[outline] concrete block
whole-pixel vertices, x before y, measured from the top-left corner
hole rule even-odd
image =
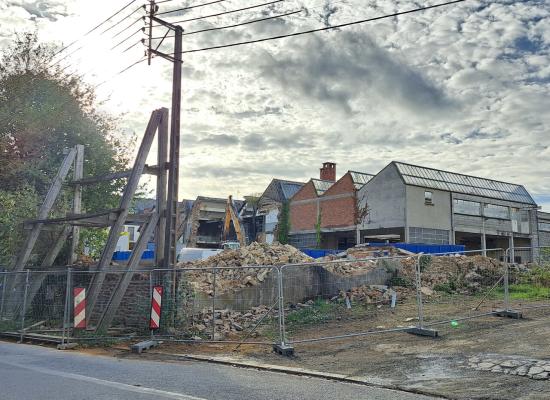
[[[277,344],[273,345],[273,350],[280,355],[284,356],[289,357],[294,355],[294,349],[292,346],[285,344]]]
[[[160,345],[160,341],[150,340],[149,341],[145,341],[135,344],[131,346],[131,351],[135,353],[140,354],[144,351],[148,350],[151,348],[156,347]]]
[[[517,319],[521,319],[522,318],[522,314],[520,311],[508,309],[509,310],[503,310],[497,310],[495,311],[495,315],[499,317],[505,317]]]
[[[412,328],[408,328],[405,332],[416,335],[420,336],[424,336],[433,337],[433,338],[438,337],[438,331],[436,330],[418,327],[410,327]]]

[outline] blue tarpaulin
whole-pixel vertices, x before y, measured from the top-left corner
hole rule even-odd
[[[115,261],[124,261],[129,260],[130,257],[132,252],[130,251],[115,251],[113,254],[113,258],[111,258]],[[148,250],[147,250],[143,252],[141,259],[143,260],[154,259],[155,256],[154,251]]]
[[[415,253],[433,254],[442,253],[460,253],[465,251],[465,245],[445,245],[423,244],[399,243],[369,243],[365,246],[372,247],[384,247],[391,246]],[[332,254],[337,254],[345,250],[317,249],[301,249],[305,254],[313,258],[320,258]]]

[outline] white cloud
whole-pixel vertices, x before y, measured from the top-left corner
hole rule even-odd
[[[273,176],[304,180],[315,175],[322,160],[337,161],[340,172],[351,169],[375,172],[394,159],[525,184],[532,193],[546,200],[550,194],[548,138],[550,122],[550,14],[546,1],[500,1],[475,1],[310,36],[185,55],[183,84],[181,196],[243,194],[262,191]],[[327,19],[334,24],[417,7],[415,1],[363,0],[289,0],[271,7],[273,13],[308,7],[308,13],[228,30],[185,36],[184,48],[191,49],[323,26]],[[0,46],[17,30],[38,28],[44,39],[70,42],[105,17],[105,10],[114,10],[126,3],[122,0],[112,1],[61,0],[47,1],[0,1]],[[156,57],[151,68],[144,63],[100,87],[99,94],[110,99],[105,107],[112,112],[125,112],[125,126],[142,132],[151,109],[170,105],[171,64]],[[99,83],[140,58],[144,49],[138,46],[123,54],[108,50],[118,41],[108,35],[86,37],[86,47],[69,58],[79,71],[94,70],[85,76],[93,83]],[[186,31],[230,24],[267,15],[261,9],[185,24]],[[233,0],[193,11],[180,19],[249,6],[246,0]],[[173,1],[172,9],[192,2]],[[127,45],[142,37],[138,33]]]

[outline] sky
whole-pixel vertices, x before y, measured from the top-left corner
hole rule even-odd
[[[304,181],[317,176],[323,161],[337,162],[337,176],[351,169],[374,174],[394,160],[525,185],[544,211],[550,211],[550,9],[548,0],[517,1],[507,0],[467,2],[329,31],[255,44],[184,54],[183,74],[180,197],[245,195],[262,193],[272,178]],[[126,0],[0,0],[0,49],[8,45],[16,32],[37,31],[40,39],[66,45],[79,40],[56,58],[68,72],[82,74],[85,81],[93,85],[106,82],[97,88],[104,112],[120,116],[120,136],[142,136],[152,109],[170,107],[172,66],[168,61],[155,57],[149,67],[145,61],[117,76],[118,72],[143,58],[141,10],[137,10],[144,1],[139,1],[88,36],[81,36],[130,1]],[[267,6],[181,23],[186,33],[239,23],[300,10],[297,14],[233,28],[184,35],[183,49],[190,50],[273,36],[359,20],[435,4],[442,0],[408,1],[370,0],[285,0]],[[169,21],[194,19],[270,1],[225,0],[218,3],[163,15]],[[160,4],[160,12],[206,3],[210,0],[173,0]],[[173,39],[167,38],[159,50],[172,53]],[[135,10],[130,17],[106,32],[101,33]],[[166,32],[155,27],[155,38]],[[130,29],[115,35],[134,22]],[[126,42],[115,46],[134,33]]]

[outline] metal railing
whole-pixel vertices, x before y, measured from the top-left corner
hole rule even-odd
[[[61,342],[76,341],[80,342],[151,337],[178,342],[215,342],[241,345],[295,345],[327,340],[335,340],[406,331],[448,327],[452,328],[462,321],[499,315],[504,311],[525,310],[550,306],[550,248],[492,249],[485,250],[490,257],[481,256],[482,251],[391,257],[376,257],[354,260],[344,259],[272,266],[268,265],[231,267],[215,265],[210,268],[160,269],[135,271],[119,305],[113,306],[113,294],[127,272],[121,271],[107,271],[93,310],[86,309],[88,328],[84,330],[75,329],[72,322],[74,307],[73,289],[78,286],[90,290],[95,272],[75,269],[48,271],[0,272],[0,332],[20,339],[31,338]],[[152,291],[157,285],[163,288],[161,323],[160,330],[149,331]],[[526,265],[510,262],[514,253],[523,260],[530,260]]]

